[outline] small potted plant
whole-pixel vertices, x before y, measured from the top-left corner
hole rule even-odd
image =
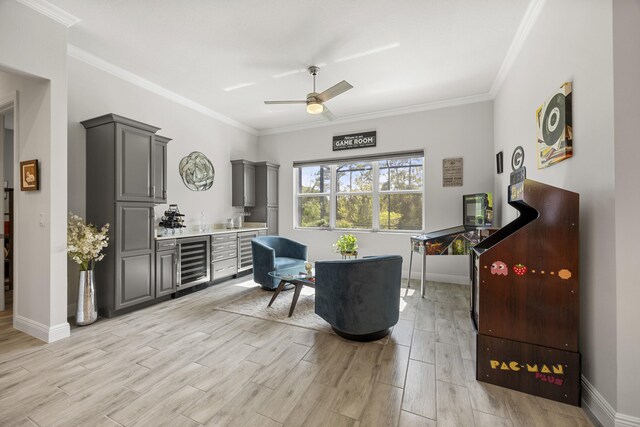
[[[346,235],[341,235],[337,241],[334,245],[335,251],[341,254],[343,258],[352,257],[357,257],[358,252],[357,251],[358,248],[357,239],[354,235],[350,234],[344,234]]]

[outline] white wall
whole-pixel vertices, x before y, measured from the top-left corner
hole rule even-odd
[[[16,288],[14,307],[14,326],[49,342],[69,335],[69,326],[66,321],[66,247],[67,165],[66,56],[67,28],[14,1],[1,1],[0,6],[0,70],[0,97],[17,90],[19,94],[15,146],[19,160],[38,159],[40,163],[41,190],[37,192],[16,192],[16,248],[17,263],[15,272]],[[40,215],[44,223],[40,227]]]
[[[640,158],[640,120],[638,120],[640,112],[640,51],[637,44],[640,39],[640,0],[618,0],[613,3],[613,48],[615,135],[615,206],[617,328],[617,387],[618,391],[617,412],[640,418],[640,386],[638,380],[640,376],[640,365],[637,360],[640,355],[640,312],[636,303],[640,300],[640,286],[638,286],[637,257],[639,252],[637,244],[640,240],[640,230],[637,225],[640,208],[638,185],[640,181],[640,170],[637,163]]]
[[[86,175],[85,161],[86,155],[85,130],[80,121],[108,113],[113,113],[162,128],[157,134],[172,138],[168,145],[167,176],[168,202],[177,204],[181,212],[186,214],[186,225],[200,224],[200,211],[205,211],[207,222],[211,224],[220,224],[227,218],[232,216],[231,195],[231,159],[242,158],[257,160],[257,137],[246,132],[230,126],[132,84],[76,59],[69,58],[69,93],[68,116],[69,151],[69,210],[85,217]],[[194,192],[186,188],[178,172],[178,165],[181,159],[193,151],[200,151],[210,159],[215,169],[214,185],[208,191]],[[76,299],[77,275],[69,273],[69,309],[72,310]],[[169,205],[157,205],[156,216],[160,218]],[[70,262],[70,271],[77,271],[77,266]]]
[[[581,298],[580,347],[583,358],[583,375],[615,408],[617,395],[616,374],[616,299],[614,187],[612,42],[611,1],[586,0],[577,7],[574,0],[557,0],[547,2],[499,92],[495,100],[495,151],[504,150],[505,163],[510,165],[511,154],[516,146],[522,145],[526,154],[525,164],[529,178],[580,193],[580,288]],[[565,81],[573,81],[573,101],[574,157],[543,170],[538,170],[535,158],[536,131],[534,115],[537,107]],[[510,166],[505,166],[505,173],[496,177],[496,191],[503,196],[507,190]],[[515,218],[516,211],[507,205],[502,197],[503,224]]]
[[[335,258],[332,245],[341,233],[337,231],[303,231],[294,229],[293,171],[292,162],[297,161],[361,155],[376,152],[391,152],[415,149],[425,149],[426,189],[425,204],[426,219],[425,230],[436,230],[462,224],[462,194],[493,191],[494,158],[493,147],[492,101],[474,104],[377,119],[272,135],[261,136],[258,142],[260,159],[281,164],[279,180],[279,234],[305,243],[309,249],[309,258],[313,260]],[[406,277],[409,267],[410,243],[408,234],[379,233],[354,233],[359,239],[360,252],[364,255],[375,254],[398,254],[404,257],[403,269]],[[468,284],[468,258],[463,256],[428,257],[427,274],[430,279]],[[332,136],[340,134],[377,129],[377,147],[337,152],[332,152]],[[464,157],[464,187],[442,188],[442,158]],[[412,277],[419,278],[420,261],[414,263]]]

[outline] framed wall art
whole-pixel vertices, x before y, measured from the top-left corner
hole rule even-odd
[[[537,139],[537,159],[538,169],[545,168],[568,158],[572,157],[573,151],[572,137],[573,133],[572,124],[572,82],[566,82],[539,107],[536,111]]]
[[[20,162],[20,186],[22,191],[35,191],[39,190],[39,177],[38,160],[37,159],[33,160],[24,161]]]

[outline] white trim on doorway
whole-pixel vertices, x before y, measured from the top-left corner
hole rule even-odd
[[[0,114],[8,111],[13,110],[13,115],[14,145],[19,139],[19,133],[20,131],[18,123],[19,115],[19,95],[16,90],[7,94],[0,95]],[[18,239],[14,239],[12,243],[13,253],[13,304],[14,328],[18,311],[19,291],[19,273],[17,267],[18,250],[19,244]],[[18,198],[14,196],[14,230],[18,230],[19,214],[19,205]],[[19,164],[18,157],[19,150],[14,149],[14,157],[13,161],[14,165]],[[19,167],[14,167],[14,183],[20,182],[17,178],[19,171]],[[4,285],[1,291],[4,292]]]

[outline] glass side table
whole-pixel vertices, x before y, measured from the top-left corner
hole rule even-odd
[[[269,308],[278,296],[280,292],[284,289],[287,284],[291,284],[295,286],[295,290],[288,317],[291,317],[293,313],[303,286],[315,288],[315,268],[311,269],[311,275],[306,272],[304,264],[300,264],[295,266],[277,270],[268,273],[270,276],[280,280],[279,285],[275,291],[268,305]]]

